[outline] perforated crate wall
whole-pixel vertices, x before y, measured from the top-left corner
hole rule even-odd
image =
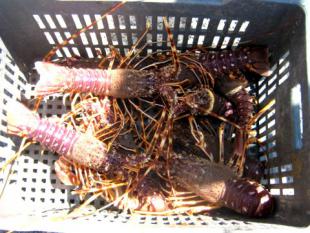
[[[163,25],[163,16],[167,16],[179,52],[197,46],[204,46],[216,49],[227,49],[246,44],[264,44],[271,48],[272,55],[272,73],[269,77],[260,79],[251,88],[251,92],[255,94],[260,108],[264,107],[270,100],[275,99],[275,105],[259,119],[254,127],[262,144],[259,150],[261,160],[268,160],[268,167],[265,172],[267,178],[261,182],[268,186],[277,200],[277,209],[274,217],[264,220],[265,223],[277,223],[291,225],[308,225],[310,217],[309,190],[309,174],[307,167],[309,163],[309,93],[305,55],[306,54],[305,19],[304,10],[296,4],[286,4],[280,1],[234,1],[181,1],[170,3],[130,2],[69,43],[67,47],[57,52],[58,57],[68,57],[75,55],[92,58],[96,55],[98,50],[104,55],[109,54],[109,45],[113,45],[124,56],[145,28],[147,22],[151,22],[151,28],[143,42],[150,42],[146,47],[144,53],[149,53],[160,50],[169,50],[168,44],[161,42],[167,40],[167,35]],[[36,79],[31,72],[35,61],[41,60],[50,48],[99,17],[100,13],[111,6],[112,2],[60,2],[31,0],[26,3],[22,1],[0,2],[0,34],[3,40],[0,50],[0,77],[1,125],[0,132],[1,164],[18,148],[20,140],[6,135],[6,103],[12,99],[30,100]],[[0,206],[0,215],[9,216],[9,213],[37,216],[42,220],[79,202],[70,193],[70,189],[62,184],[55,176],[53,164],[58,157],[44,150],[42,157],[40,145],[33,145],[27,149],[14,165],[10,181],[6,182],[6,174],[1,174],[1,184],[7,184]],[[149,223],[160,225],[173,225],[178,224],[220,227],[224,229],[238,228],[245,229],[270,227],[254,220],[244,219],[232,213],[217,213],[215,217],[204,216],[136,217],[111,211],[90,217],[86,220],[94,222],[100,221],[139,224]],[[70,109],[68,101],[63,105],[61,96],[53,96],[45,99],[38,111],[43,116],[60,115]],[[18,209],[9,209],[11,202],[20,204]]]

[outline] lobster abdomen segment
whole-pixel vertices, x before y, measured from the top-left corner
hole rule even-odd
[[[32,131],[29,135],[29,137],[40,143],[49,150],[53,152],[55,152],[62,155],[67,155],[72,152],[71,151],[72,147],[76,141],[78,137],[78,133],[63,126],[46,120],[41,119],[39,122],[38,127]]]
[[[229,208],[233,209],[237,212],[242,214],[254,217],[260,217],[265,216],[272,212],[273,208],[273,200],[270,194],[263,186],[256,182],[245,179],[231,179],[226,182],[226,186],[224,194],[223,192],[222,200],[225,206]]]
[[[256,73],[260,75],[267,76],[269,73],[270,66],[268,61],[269,57],[269,52],[267,48],[261,47],[247,47],[243,48],[239,48],[234,50],[213,51],[203,52],[200,57],[199,60],[208,71],[214,75],[218,75],[227,74],[231,72],[236,70],[251,71]]]

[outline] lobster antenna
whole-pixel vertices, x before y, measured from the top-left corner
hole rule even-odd
[[[46,55],[43,60],[44,61],[50,61],[53,56],[55,55],[56,51],[57,51],[62,48],[68,44],[70,40],[75,39],[82,33],[85,32],[92,27],[97,24],[98,21],[103,19],[109,14],[110,14],[115,11],[122,6],[128,1],[126,0],[121,1],[123,2],[118,3],[113,6],[107,11],[101,15],[99,19],[94,20],[91,24],[83,28],[75,33],[65,40],[60,44],[50,50]]]
[[[151,26],[149,22],[147,21],[145,30],[142,33],[137,40],[131,47],[131,48],[126,55],[120,63],[118,67],[122,67],[131,57],[135,52],[137,47],[145,37],[149,31]]]
[[[180,64],[179,58],[178,58],[176,46],[174,42],[173,35],[170,28],[169,24],[166,17],[163,17],[163,21],[165,26],[165,28],[167,32],[168,40],[169,40],[172,53],[174,66],[175,66],[175,74],[177,74],[179,70]]]

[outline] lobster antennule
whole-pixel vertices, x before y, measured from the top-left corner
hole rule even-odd
[[[65,87],[66,80],[65,69],[66,68],[55,64],[47,62],[36,62],[35,64],[35,68],[40,76],[40,79],[35,88],[35,95],[38,96],[43,96],[62,92]]]
[[[22,104],[23,103],[17,102],[13,102],[8,105],[7,112],[7,132],[10,134],[22,136],[26,136],[30,134],[30,132],[34,130],[39,121],[39,117],[36,113],[31,111]]]

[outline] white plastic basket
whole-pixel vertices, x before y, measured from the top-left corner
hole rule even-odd
[[[262,79],[253,87],[261,108],[271,99],[276,98],[276,104],[264,115],[259,120],[256,126],[259,137],[268,145],[260,150],[270,162],[267,171],[268,179],[261,181],[269,187],[277,199],[278,207],[274,217],[266,220],[258,220],[244,219],[237,215],[226,215],[210,216],[206,215],[188,216],[132,216],[116,211],[107,210],[87,217],[61,222],[55,220],[55,216],[63,215],[69,208],[78,203],[78,199],[70,194],[70,188],[61,184],[54,174],[53,165],[58,156],[45,151],[41,156],[41,147],[33,144],[12,166],[12,174],[7,181],[9,169],[4,174],[0,174],[0,185],[6,187],[0,200],[0,229],[15,230],[40,230],[59,231],[88,230],[90,226],[103,230],[122,228],[131,231],[158,230],[173,227],[173,231],[190,228],[206,230],[205,228],[221,231],[240,230],[244,231],[256,229],[260,231],[271,229],[281,231],[289,227],[283,225],[309,225],[310,214],[309,201],[309,178],[304,178],[309,160],[305,158],[309,144],[307,139],[309,112],[308,101],[305,96],[308,91],[303,85],[307,82],[306,66],[297,61],[300,50],[305,50],[305,44],[300,45],[296,33],[305,32],[298,16],[293,23],[288,23],[289,32],[282,36],[292,36],[292,42],[289,38],[279,39],[276,34],[266,35],[264,39],[258,39],[258,43],[264,43],[273,48],[273,72],[269,79]],[[77,18],[83,26],[87,23],[87,18],[95,18],[103,9],[105,3],[96,8],[96,3],[92,3],[89,14],[85,14],[81,8],[85,3],[79,3],[73,8],[59,9],[51,7],[50,3],[33,1],[38,5],[35,10],[23,12],[29,17],[33,31],[45,44],[33,49],[33,55],[26,54],[25,63],[20,55],[19,46],[15,49],[9,44],[15,59],[24,73],[19,70],[4,43],[0,40],[0,99],[1,110],[0,121],[0,166],[18,149],[19,140],[6,134],[6,103],[12,99],[31,99],[35,78],[26,79],[34,61],[45,55],[40,52],[45,45],[46,51],[58,40],[57,33],[64,38],[69,30],[72,34],[79,27]],[[263,32],[260,23],[266,23],[265,19],[245,13],[241,18],[236,17],[240,12],[230,12],[230,8],[241,9],[236,1],[214,1],[185,3],[181,1],[172,8],[172,2],[161,7],[170,7],[168,15],[174,37],[180,50],[199,45],[203,45],[221,49],[237,46],[240,42],[249,40],[255,42],[255,31]],[[114,30],[109,20],[103,20],[103,28],[95,27],[85,34],[88,39],[87,44],[81,37],[73,44],[69,45],[69,54],[77,51],[88,56],[98,47],[104,52],[110,42],[124,54],[140,31],[144,29],[146,20],[152,19],[152,30],[148,37],[159,41],[166,36],[162,23],[162,15],[158,14],[160,7],[154,3],[131,3],[125,9],[115,13],[110,19],[114,20]],[[61,96],[53,96],[45,99],[39,109],[39,113],[48,117],[62,114],[69,109],[70,103],[63,105]],[[303,11],[298,5],[274,1],[249,1],[243,5],[258,4],[257,9],[273,9],[267,4],[272,4],[290,16],[288,8],[292,7],[292,11]],[[8,26],[0,30],[7,43],[12,34]],[[163,47],[158,43],[148,48],[150,52]],[[278,19],[280,12],[275,10],[268,16]],[[67,29],[61,26],[59,15],[63,16]],[[72,3],[57,3],[68,7]],[[146,11],[139,15],[139,7]],[[203,6],[209,14],[203,15]],[[254,13],[255,7],[250,7],[250,12]],[[62,56],[68,55],[66,51],[62,50]],[[25,43],[30,41],[25,34]],[[16,27],[18,32],[22,31],[21,27]],[[97,43],[93,37],[93,32],[97,38]],[[99,199],[95,205],[101,205]],[[25,4],[18,1],[18,6]],[[273,29],[272,22],[268,29]],[[291,107],[284,102],[288,100]],[[285,121],[287,129],[283,129]],[[299,12],[293,12],[292,17]],[[123,16],[124,24],[120,21]],[[30,51],[28,47],[24,51]],[[34,58],[30,62],[29,57]],[[291,214],[297,213],[297,217]]]

